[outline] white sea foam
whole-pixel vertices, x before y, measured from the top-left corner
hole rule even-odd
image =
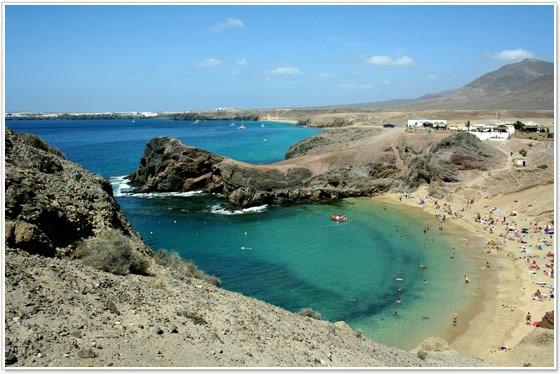
[[[156,198],[179,197],[190,197],[198,195],[202,195],[205,194],[201,191],[191,191],[187,192],[163,192],[141,193],[130,193],[126,194],[127,196],[143,198]]]
[[[258,213],[266,211],[268,209],[268,205],[264,205],[247,208],[238,210],[230,210],[226,209],[223,205],[219,204],[210,208],[210,212],[215,214],[228,215],[236,215],[243,214]]]
[[[131,190],[132,187],[127,183],[131,181],[129,180],[126,175],[124,176],[119,176],[111,177],[110,176],[109,181],[112,186],[115,198],[116,197],[118,197],[127,195],[127,192]]]
[[[132,193],[133,188],[128,184],[130,181],[126,175],[124,176],[118,176],[110,177],[109,180],[112,186],[114,192],[114,196],[119,197],[126,196],[142,198],[156,198],[179,197],[191,197],[196,195],[200,195],[205,194],[201,191],[177,192],[163,192],[141,193]]]

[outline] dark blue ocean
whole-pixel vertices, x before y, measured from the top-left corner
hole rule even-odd
[[[274,207],[264,206],[232,213],[221,208],[224,197],[198,194],[137,196],[130,194],[124,177],[136,169],[147,142],[155,136],[168,136],[228,157],[255,164],[266,164],[282,160],[290,145],[322,131],[283,123],[244,121],[245,130],[239,129],[240,122],[230,127],[231,121],[209,121],[195,124],[191,121],[171,121],[159,119],[134,120],[6,121],[7,126],[16,131],[34,133],[62,151],[69,159],[111,180],[118,203],[134,227],[154,250],[165,248],[193,261],[204,271],[221,279],[223,288],[262,300],[295,312],[310,307],[332,322],[342,320],[377,341],[410,350],[427,336],[435,335],[451,323],[451,315],[464,309],[474,296],[474,290],[463,286],[463,275],[468,274],[474,280],[477,276],[477,264],[459,251],[452,259],[452,249],[459,243],[446,232],[433,230],[423,233],[427,218],[420,212],[407,210],[400,206],[368,199],[347,199],[337,203]],[[338,212],[351,218],[349,222],[334,222],[329,216]],[[395,282],[397,276],[403,276],[404,282]],[[429,267],[420,269],[421,262]]]

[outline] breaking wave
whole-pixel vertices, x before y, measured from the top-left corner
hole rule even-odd
[[[131,190],[133,188],[127,183],[131,181],[127,178],[126,174],[125,176],[120,176],[110,177],[109,180],[110,184],[112,185],[114,197],[119,197],[124,196],[128,194],[127,192]]]
[[[265,212],[268,208],[267,204],[259,206],[252,207],[236,210],[230,210],[226,209],[223,205],[220,204],[210,207],[210,212],[215,214],[228,215],[235,215],[246,214]]]
[[[115,198],[116,197],[121,197],[125,196],[151,199],[152,198],[182,197],[188,197],[205,194],[201,191],[177,192],[162,192],[140,193],[132,193],[133,188],[128,184],[131,181],[125,176],[117,176],[113,177],[110,177],[109,180],[113,188]]]

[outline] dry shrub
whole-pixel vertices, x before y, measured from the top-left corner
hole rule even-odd
[[[132,241],[121,232],[113,229],[105,231],[98,235],[87,239],[81,242],[76,251],[75,257],[80,258],[85,264],[104,271],[119,275],[124,275],[131,273],[146,275],[148,274],[148,268],[150,264],[150,260],[135,250]]]
[[[65,155],[57,148],[50,146],[47,142],[36,135],[28,133],[19,133],[19,135],[23,140],[27,144],[32,147],[54,154],[62,158],[66,159]]]
[[[154,258],[156,263],[165,267],[175,272],[178,277],[183,278],[193,278],[202,280],[219,287],[221,280],[215,276],[211,276],[198,269],[196,265],[192,262],[181,258],[177,252],[168,253],[166,249],[159,249],[155,254]]]
[[[297,314],[302,316],[309,317],[319,320],[323,319],[320,313],[315,311],[311,308],[305,308],[298,312]]]

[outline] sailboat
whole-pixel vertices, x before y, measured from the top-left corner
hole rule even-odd
[[[240,125],[238,129],[240,129],[244,130],[247,128],[244,126],[244,122],[243,117],[242,115],[242,122],[241,127]]]

